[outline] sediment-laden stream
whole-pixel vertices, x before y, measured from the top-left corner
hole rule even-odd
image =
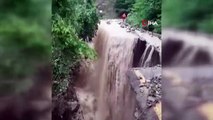
[[[213,45],[212,36],[205,34],[197,33],[195,32],[183,31],[172,29],[168,29],[163,31],[163,53],[162,57],[163,61],[163,90],[162,88],[163,94],[163,106],[164,110],[163,115],[163,119],[168,120],[212,120],[213,118],[212,114],[213,106],[213,96],[212,92],[213,88]]]
[[[78,97],[82,108],[85,120],[135,120],[135,112],[137,105],[136,94],[132,88],[126,73],[133,67],[147,67],[154,66],[160,63],[160,53],[159,51],[160,41],[156,42],[157,37],[150,37],[148,34],[149,40],[148,41],[146,37],[142,39],[138,36],[137,31],[131,32],[127,32],[125,28],[121,28],[118,20],[112,20],[108,23],[107,20],[103,20],[100,24],[97,32],[97,36],[93,40],[95,49],[98,55],[98,59],[91,64],[89,68],[80,74],[76,88]],[[148,33],[141,33],[147,36]],[[153,39],[153,43],[151,39]]]

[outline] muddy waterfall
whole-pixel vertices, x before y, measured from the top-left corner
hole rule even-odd
[[[101,21],[97,34],[93,41],[93,45],[97,52],[98,56],[97,60],[92,63],[89,68],[80,74],[76,86],[77,95],[79,99],[82,109],[85,120],[136,120],[136,116],[135,113],[138,106],[137,95],[132,88],[130,81],[127,75],[128,71],[134,68],[143,67],[143,68],[156,66],[160,64],[161,60],[160,59],[160,45],[161,41],[158,37],[152,36],[147,33],[141,33],[137,30],[133,32],[126,32],[126,28],[121,28],[118,21],[113,21],[109,24],[105,21]]]

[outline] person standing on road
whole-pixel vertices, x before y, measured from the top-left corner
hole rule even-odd
[[[127,16],[126,13],[123,13],[121,17],[123,20],[123,22],[127,22],[126,21]]]

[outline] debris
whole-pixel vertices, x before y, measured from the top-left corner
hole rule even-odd
[[[111,24],[111,21],[107,21],[107,24]]]
[[[124,28],[125,26],[123,24],[119,27]]]
[[[131,32],[131,29],[127,28],[126,32],[127,30],[127,32]]]

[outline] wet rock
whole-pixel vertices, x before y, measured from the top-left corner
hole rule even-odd
[[[135,28],[131,28],[131,31],[135,31]]]
[[[128,27],[126,31],[128,32],[131,32],[131,29],[129,28]]]
[[[125,27],[130,26],[126,23],[124,23],[124,25]]]
[[[124,28],[125,28],[125,26],[123,24],[119,27]]]
[[[140,87],[147,87],[147,85],[145,84],[140,84],[139,88]]]
[[[107,21],[107,24],[111,24],[111,21]]]
[[[154,102],[156,100],[155,97],[151,96],[149,96],[147,100],[151,102]]]
[[[142,88],[144,87],[140,88],[140,92],[143,93],[144,92],[144,88]]]

